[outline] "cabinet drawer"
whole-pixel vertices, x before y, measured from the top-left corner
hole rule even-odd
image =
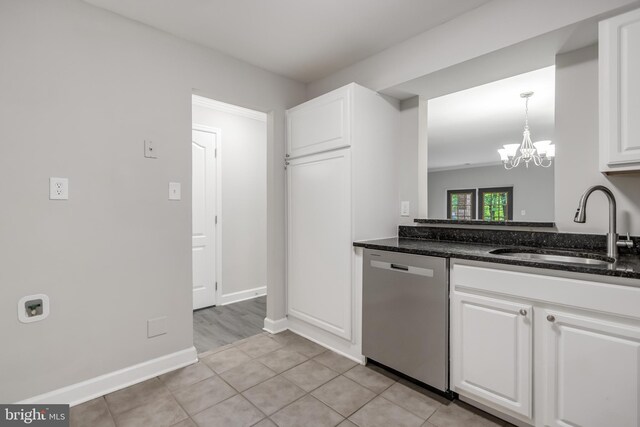
[[[465,265],[465,261],[455,261],[452,268],[451,285],[454,289],[463,291],[467,289],[477,290],[542,302],[557,304],[633,318],[640,319],[640,287],[620,285],[598,282],[598,276],[594,276],[594,281],[506,270],[502,270],[499,264],[486,263],[475,265]]]

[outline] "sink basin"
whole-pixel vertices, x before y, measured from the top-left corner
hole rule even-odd
[[[490,252],[493,254],[507,256],[520,259],[534,261],[542,261],[573,264],[593,266],[611,266],[615,261],[614,259],[594,254],[577,254],[570,252],[559,251],[537,250],[509,249],[498,249]]]

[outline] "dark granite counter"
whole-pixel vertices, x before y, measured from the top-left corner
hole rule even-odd
[[[446,225],[453,226],[460,225],[483,226],[514,227],[528,227],[551,228],[555,228],[555,222],[550,222],[516,221],[511,220],[507,221],[496,221],[474,220],[462,220],[440,219],[414,219],[414,222],[420,224]]]
[[[490,243],[472,243],[460,241],[429,240],[425,239],[400,237],[366,241],[354,242],[353,246],[371,249],[439,257],[463,259],[546,269],[609,276],[640,279],[640,257],[634,253],[628,253],[621,255],[617,263],[610,266],[580,265],[547,261],[518,259],[511,256],[492,254],[491,251],[507,247],[512,248],[520,248],[525,251],[533,249],[546,250],[550,253],[561,253],[563,249],[556,247],[551,248],[536,245],[524,246]],[[600,251],[577,250],[573,247],[572,251],[596,258],[605,256],[607,254]],[[591,249],[595,249],[592,245]]]

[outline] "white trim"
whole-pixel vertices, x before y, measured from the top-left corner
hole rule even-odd
[[[215,214],[217,217],[217,223],[215,226],[215,280],[217,284],[217,290],[215,290],[214,304],[218,305],[222,297],[222,233],[223,229],[222,224],[223,219],[222,216],[222,151],[221,147],[222,129],[196,123],[192,123],[192,130],[207,132],[212,133],[216,135],[216,189]]]
[[[351,345],[353,344],[336,336],[331,333],[293,317],[288,318],[289,329],[296,334],[301,336],[319,345],[343,356],[360,364],[365,365],[365,358],[361,353],[360,345]]]
[[[216,304],[220,306],[242,301],[266,295],[267,291],[267,286],[265,286],[254,288],[227,294],[219,294],[218,304]]]
[[[194,363],[198,361],[196,349],[193,347],[169,354],[118,370],[58,389],[17,402],[21,404],[68,404],[74,406],[90,400],[160,375]]]
[[[480,168],[494,166],[502,166],[504,162],[498,161],[479,163],[467,165],[459,165],[439,167],[428,167],[428,173],[437,172],[457,170],[467,169]]]
[[[267,113],[249,109],[203,97],[196,95],[192,95],[192,104],[202,107],[233,114],[264,122],[267,122]]]
[[[264,319],[264,325],[263,330],[264,330],[272,334],[280,333],[288,329],[288,320],[285,316],[285,318],[274,320],[267,318]]]

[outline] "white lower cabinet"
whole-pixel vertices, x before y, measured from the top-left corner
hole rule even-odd
[[[462,392],[487,402],[492,402],[507,410],[531,418],[532,386],[532,338],[531,305],[518,303],[503,299],[491,298],[454,291],[452,301],[452,326],[451,333],[453,368],[452,382],[456,392]]]
[[[542,328],[545,348],[544,361],[546,386],[545,425],[551,427],[600,427],[604,426],[631,427],[640,427],[640,328],[616,322],[606,321],[593,317],[571,314],[556,310],[543,310]]]
[[[640,427],[640,287],[637,280],[623,279],[608,282],[591,275],[559,276],[557,272],[524,268],[520,271],[492,263],[452,260],[451,285],[451,365],[452,389],[462,397],[501,414],[509,421],[543,427]]]

